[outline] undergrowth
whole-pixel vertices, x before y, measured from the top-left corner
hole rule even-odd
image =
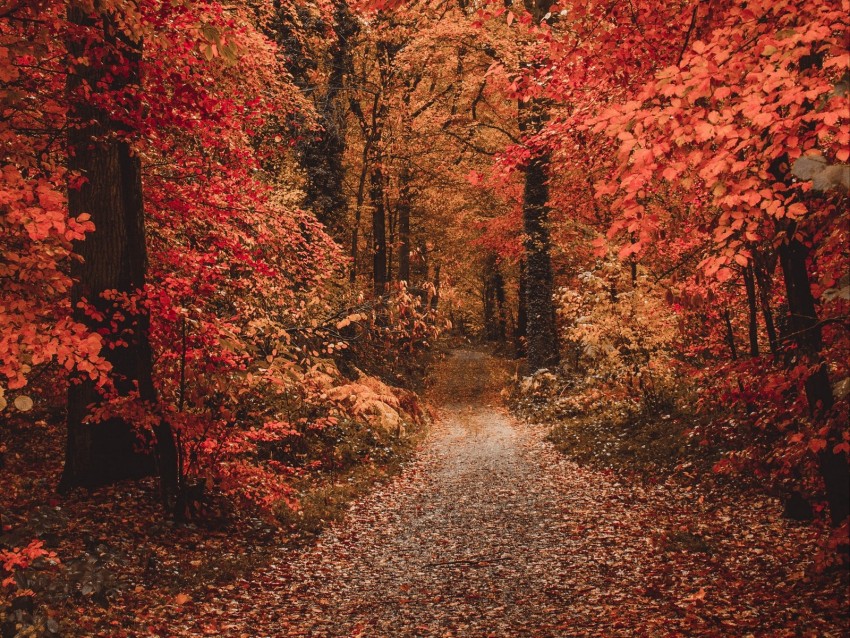
[[[723,452],[694,435],[695,427],[704,417],[688,408],[687,398],[668,395],[656,397],[652,402],[638,400],[626,392],[616,393],[590,379],[542,371],[517,383],[510,393],[509,400],[511,406],[523,419],[549,426],[548,440],[561,452],[577,462],[627,475],[637,474],[654,482],[675,474],[687,479],[709,473]]]

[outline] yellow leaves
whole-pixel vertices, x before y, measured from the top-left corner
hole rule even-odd
[[[15,408],[22,412],[26,412],[30,411],[33,407],[33,400],[29,396],[25,395],[20,395],[15,399],[14,404]]]
[[[364,313],[354,313],[349,315],[338,321],[335,325],[336,329],[339,330],[343,329],[354,323],[361,321],[364,321],[368,319],[368,315]]]

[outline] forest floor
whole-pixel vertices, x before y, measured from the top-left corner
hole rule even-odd
[[[723,500],[672,480],[654,485],[572,462],[547,441],[548,426],[520,423],[502,406],[500,391],[510,379],[509,363],[478,350],[456,350],[437,366],[429,400],[440,416],[415,455],[394,478],[354,502],[343,519],[327,528],[315,541],[282,547],[279,534],[260,526],[252,537],[157,522],[154,503],[144,510],[145,492],[126,492],[119,502],[105,494],[102,505],[92,505],[91,494],[41,507],[39,517],[65,517],[53,526],[76,539],[74,547],[58,545],[60,557],[77,551],[87,580],[70,586],[77,590],[47,612],[64,637],[168,637],[211,636],[247,638],[294,636],[337,637],[478,636],[818,636],[848,636],[847,579],[838,569],[819,574],[814,567],[822,529],[781,519],[779,503],[754,496]]]
[[[777,503],[767,500],[710,503],[695,491],[672,483],[652,486],[624,482],[611,474],[578,466],[557,453],[545,439],[547,428],[518,423],[501,407],[499,393],[508,375],[504,364],[480,351],[454,351],[439,369],[430,400],[440,408],[440,419],[420,453],[399,477],[355,504],[344,522],[329,529],[313,547],[271,556],[269,564],[236,590],[212,596],[175,616],[174,635],[192,635],[192,631],[238,636],[847,636],[846,578],[813,574],[812,564],[817,534],[811,527],[781,520]]]

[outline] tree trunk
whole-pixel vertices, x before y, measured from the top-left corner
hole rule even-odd
[[[389,282],[394,280],[393,272],[394,250],[393,250],[396,243],[397,223],[397,211],[391,206],[388,194],[389,188],[389,183],[387,178],[384,185],[384,206],[386,221],[388,225],[388,230],[386,244],[386,260],[387,266],[386,275],[386,281]]]
[[[397,207],[398,219],[398,232],[399,246],[397,280],[410,283],[410,231],[411,197],[411,174],[409,166],[405,164],[399,174],[399,198]]]
[[[755,285],[755,281],[752,264],[749,264],[743,271],[743,276],[745,284],[748,306],[748,334],[751,357],[758,357],[759,353],[757,317],[758,312]]]
[[[387,275],[386,217],[384,197],[384,179],[380,155],[372,169],[370,180],[370,188],[369,192],[372,209],[373,259],[373,279],[374,293],[376,297],[383,295],[386,291]]]
[[[770,303],[771,276],[762,261],[762,256],[756,253],[754,263],[754,272],[759,294],[761,308],[767,334],[771,354],[776,355],[778,352],[778,339],[777,332]],[[773,265],[769,270],[773,271]]]
[[[789,238],[779,246],[779,257],[785,281],[789,313],[790,338],[794,341],[799,355],[813,370],[804,385],[810,412],[817,419],[826,415],[835,404],[826,364],[821,358],[822,334],[817,314],[806,262],[809,249],[797,238],[793,236],[793,228],[788,232]],[[820,471],[824,482],[832,523],[838,526],[850,513],[850,472],[847,455],[833,452],[834,446],[841,442],[834,431],[827,435],[826,447],[818,454]]]
[[[547,151],[533,156],[525,168],[525,179],[523,205],[523,214],[525,237],[525,303],[527,330],[526,352],[528,368],[532,372],[545,367],[556,365],[560,361],[553,298],[553,277],[550,254],[550,241],[548,225],[548,179],[549,155]],[[519,102],[519,128],[524,135],[529,136],[539,133],[545,120],[545,108],[541,100],[533,99],[527,103]],[[552,0],[524,0],[524,5],[536,21],[542,20],[553,4]]]
[[[773,320],[773,311],[770,306],[771,274],[776,265],[776,257],[771,258],[772,264],[769,268],[765,263],[765,259],[763,253],[754,253],[753,266],[753,272],[755,273],[761,307],[762,318],[764,319],[764,327],[767,334],[767,341],[770,345],[770,352],[773,356],[779,353],[779,339],[776,334],[776,325]]]
[[[351,231],[350,255],[351,259],[350,278],[350,283],[356,283],[358,270],[357,265],[359,247],[358,244],[363,205],[365,200],[366,184],[369,173],[369,160],[371,145],[371,136],[365,144],[361,154],[362,161],[355,206],[355,218],[353,227]]]
[[[437,263],[434,270],[434,287],[435,291],[431,303],[431,308],[434,312],[437,310],[440,299],[440,288],[441,284],[440,279],[441,269],[441,265]]]
[[[71,299],[75,319],[93,331],[105,334],[105,340],[124,341],[101,352],[112,366],[111,377],[116,395],[125,397],[137,393],[139,400],[150,404],[156,400],[152,377],[152,354],[148,337],[149,317],[142,304],[135,315],[112,295],[104,299],[104,292],[111,291],[137,299],[145,286],[146,253],[140,158],[131,149],[125,126],[79,95],[86,84],[93,91],[107,81],[113,90],[129,89],[128,96],[138,95],[140,47],[123,36],[109,15],[91,16],[73,6],[68,13],[70,23],[96,31],[102,27],[104,41],[92,44],[83,37],[68,42],[69,52],[76,60],[90,55],[93,46],[106,48],[103,63],[78,65],[68,77],[68,90],[72,104],[68,137],[70,173],[86,178],[81,186],[68,188],[68,207],[71,218],[88,212],[96,229],[73,247],[83,260],[73,263]],[[77,486],[94,486],[155,473],[156,460],[149,450],[143,450],[133,424],[117,417],[94,423],[86,423],[92,407],[107,398],[93,382],[82,376],[72,380],[68,393],[67,438],[65,464],[60,486],[64,490]],[[176,453],[170,429],[163,421],[156,430],[160,469],[166,482],[176,482]],[[97,319],[78,306],[83,300],[102,316]],[[109,68],[127,68],[125,75],[109,78]]]
[[[503,342],[505,338],[506,324],[504,301],[505,303],[504,281],[499,269],[495,254],[490,254],[485,262],[483,275],[484,291],[484,326],[485,338],[489,341]]]
[[[727,342],[730,348],[731,360],[736,361],[738,357],[737,352],[733,328],[731,321],[731,318],[729,310],[725,310],[723,315],[727,331]]]
[[[525,181],[523,205],[523,215],[525,235],[525,304],[527,319],[527,340],[526,347],[528,368],[532,371],[558,364],[559,356],[553,299],[553,277],[550,258],[550,242],[548,224],[548,180],[547,171],[549,163],[548,153],[532,157],[525,169]],[[543,119],[541,106],[533,102],[521,109],[520,116],[524,132],[532,134],[540,129]]]
[[[296,149],[299,163],[304,170],[305,179],[303,207],[312,211],[334,237],[341,238],[344,232],[343,225],[346,219],[347,203],[343,187],[345,172],[343,161],[346,145],[346,108],[342,98],[347,77],[351,69],[351,43],[358,30],[358,26],[345,0],[333,0],[333,42],[330,48],[329,73],[326,87],[316,86],[312,79],[317,62],[304,45],[304,20],[298,14],[299,5],[280,5],[273,28],[275,39],[286,53],[287,67],[297,85],[313,103],[322,131],[320,135],[303,137]],[[318,23],[315,35],[325,35],[325,23]]]
[[[525,356],[525,341],[527,338],[527,325],[526,300],[525,269],[525,260],[520,260],[519,265],[518,302],[517,317],[514,335],[515,351],[517,357],[521,357]]]

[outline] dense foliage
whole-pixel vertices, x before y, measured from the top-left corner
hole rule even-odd
[[[425,356],[441,332],[497,342],[504,353],[528,358],[522,390],[575,414],[609,403],[629,418],[659,423],[711,450],[715,474],[744,477],[832,531],[822,564],[846,561],[850,440],[850,301],[848,203],[850,188],[850,62],[846,1],[686,0],[647,2],[356,0],[10,0],[0,3],[0,468],[7,431],[57,451],[66,441],[58,422],[68,419],[64,490],[157,475],[167,516],[183,522],[214,497],[291,530],[304,520],[310,481],[336,487],[353,468],[382,464],[427,417],[412,389],[422,383]],[[15,575],[58,558],[42,540],[24,532],[21,543],[0,545],[2,588],[27,591]],[[117,466],[143,458],[139,472],[97,477],[97,445],[80,442],[79,426],[122,451]],[[24,507],[2,506],[0,516],[21,523]]]

